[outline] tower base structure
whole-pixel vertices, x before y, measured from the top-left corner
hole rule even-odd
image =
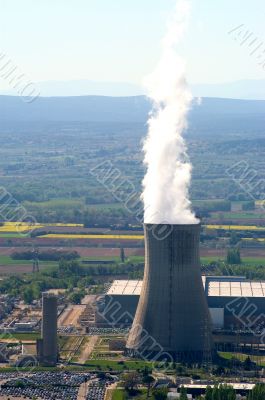
[[[197,362],[202,362],[213,355],[213,346],[210,316],[201,277],[199,251],[200,224],[195,225],[161,225],[145,224],[145,271],[142,289],[134,321],[126,345],[128,354],[142,359],[159,360]]]

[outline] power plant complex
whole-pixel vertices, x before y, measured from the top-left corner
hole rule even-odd
[[[98,300],[96,326],[100,327],[131,328],[126,345],[127,353],[132,356],[154,359],[162,352],[163,356],[167,353],[175,360],[208,360],[216,355],[216,350],[227,351],[240,350],[248,348],[264,349],[262,333],[265,325],[264,309],[265,305],[265,281],[249,281],[243,276],[201,276],[199,257],[199,245],[200,225],[147,225],[145,227],[145,269],[143,281],[139,280],[115,280],[102,298]]]
[[[145,270],[141,293],[134,321],[127,342],[127,348],[130,353],[152,358],[162,350],[167,353],[176,360],[201,360],[212,352],[212,344],[210,316],[205,295],[201,277],[199,251],[200,225],[161,225],[145,224]]]
[[[265,305],[265,282],[252,282],[241,276],[201,276],[199,249],[200,224],[179,225],[159,224],[145,224],[145,268],[143,281],[137,280],[114,281],[103,296],[98,296],[93,316],[86,328],[107,328],[130,329],[126,342],[120,343],[120,347],[127,356],[152,360],[174,360],[180,362],[208,362],[214,358],[218,351],[229,351],[247,349],[265,350],[262,335],[265,324],[265,318],[263,312]],[[41,339],[37,339],[37,349],[38,363],[42,366],[56,366],[59,359],[57,337],[57,296],[52,293],[43,293],[42,310]]]

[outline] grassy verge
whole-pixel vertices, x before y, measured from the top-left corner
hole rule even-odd
[[[112,400],[126,400],[130,398],[137,400],[145,400],[147,395],[147,390],[145,389],[139,390],[138,394],[137,392],[132,398],[131,396],[129,397],[125,390],[123,389],[117,389],[113,392],[112,396]],[[154,400],[154,395],[153,397],[152,394],[147,398],[150,400]]]
[[[6,239],[13,238],[21,238],[28,237],[28,234],[24,233],[23,234],[21,233],[13,233],[9,232],[11,233],[0,232],[0,238],[8,238]]]
[[[261,366],[265,366],[265,357],[264,355],[262,356],[251,355],[242,353],[224,352],[218,352],[219,355],[223,358],[227,360],[231,360],[232,358],[236,358],[242,362],[246,360],[247,357],[250,357],[251,361],[255,362],[256,363]]]
[[[87,360],[85,364],[85,366],[92,370],[98,369],[99,370],[106,371],[113,370],[117,371],[130,370],[135,370],[142,369],[145,367],[149,367],[150,369],[153,365],[154,364],[150,362],[138,361],[126,361],[122,362],[109,360]]]
[[[255,219],[264,218],[264,214],[260,213],[250,212],[246,212],[242,211],[244,212],[215,212],[211,213],[211,217],[214,218],[218,218],[221,213],[222,215],[223,218],[228,220],[235,219]]]
[[[126,395],[124,390],[122,389],[118,389],[114,390],[114,391],[112,395],[112,400],[124,400],[126,399]]]
[[[22,265],[27,264],[31,264],[32,262],[32,260],[15,260],[10,257],[11,256],[4,255],[0,255],[0,264],[9,265],[16,265],[20,264]]]
[[[31,340],[33,341],[38,339],[39,337],[40,339],[40,333],[14,333],[8,334],[2,333],[4,334],[0,334],[0,342],[2,338],[3,339],[16,339],[21,341],[26,340]]]
[[[0,255],[0,265],[8,265],[12,266],[25,265],[30,265],[32,264],[32,260],[17,260],[13,259],[9,256],[5,255]],[[40,261],[39,264],[40,266],[44,266],[51,267],[58,265],[58,262],[54,261]]]
[[[256,257],[243,257],[242,260],[242,264],[240,265],[249,265],[254,266],[265,265],[265,260],[264,258]],[[201,257],[201,263],[206,265],[212,263],[212,262],[221,261],[225,262],[226,261],[225,258],[220,257],[216,256],[209,256],[205,257]]]

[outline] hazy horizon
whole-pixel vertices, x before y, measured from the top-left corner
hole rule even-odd
[[[143,2],[137,0],[132,4],[117,0],[114,4],[103,0],[92,3],[80,0],[77,8],[75,2],[62,0],[41,2],[31,0],[6,2],[6,0],[0,0],[1,9],[0,22],[0,29],[2,40],[1,53],[32,82],[87,80],[95,82],[99,81],[110,82],[127,82],[131,85],[140,86],[143,78],[157,61],[161,48],[160,39],[166,30],[166,22],[174,6],[175,0],[158,0],[154,3],[149,0]],[[251,36],[251,42],[256,37],[256,43],[254,47],[263,42],[264,30],[262,7],[264,2],[257,0],[243,5],[239,0],[233,1],[233,12],[231,12],[231,1],[224,0],[219,8],[209,0],[192,0],[192,9],[187,36],[178,49],[187,62],[187,77],[189,82],[199,84],[218,84],[243,80],[264,79],[264,65],[259,65],[259,55],[265,49],[263,45],[254,54],[249,42],[242,44],[242,39],[247,31]],[[0,82],[0,90],[10,90],[7,83],[3,78]]]
[[[100,96],[123,97],[146,95],[145,89],[141,86],[127,82],[93,81],[82,79],[76,80],[60,80],[54,81],[52,80],[33,83],[39,92],[41,97],[60,97],[83,96]],[[265,79],[263,80],[237,80],[239,81],[211,84],[207,83],[203,84],[189,84],[194,97],[209,97],[235,99],[256,100],[265,100]],[[0,95],[4,95],[17,96],[17,91],[11,88],[6,90],[0,90]]]

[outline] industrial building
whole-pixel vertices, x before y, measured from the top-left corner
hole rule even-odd
[[[207,387],[209,387],[214,388],[216,384],[215,385],[213,382],[205,384],[201,383],[185,383],[180,387],[184,387],[186,390],[188,399],[192,399],[205,394]],[[256,384],[250,383],[240,383],[236,382],[236,383],[229,382],[228,385],[233,388],[233,389],[236,393],[236,399],[238,400],[245,399],[254,388]],[[176,392],[180,390],[179,388],[177,389],[170,389],[168,396],[169,399],[179,399],[181,394]]]
[[[1,294],[3,295],[0,295],[0,320],[2,320],[8,315],[12,312],[13,309],[15,304],[15,300],[14,298],[10,296],[5,294],[6,295]]]
[[[261,324],[265,313],[265,281],[249,281],[245,277],[219,276],[202,276],[202,281],[208,305],[212,320],[213,329],[232,330],[240,329],[243,330],[252,329],[254,322]],[[132,322],[135,315],[141,291],[143,281],[139,280],[115,280],[110,287],[104,296],[104,300],[99,307],[99,313],[101,317],[102,324],[111,324],[114,326],[129,326]]]
[[[41,339],[37,339],[37,350],[38,360],[41,366],[55,366],[57,362],[58,358],[57,330],[57,296],[53,294],[49,293],[43,293],[42,300],[42,320]]]
[[[201,360],[211,354],[213,347],[210,316],[202,283],[200,272],[199,241],[200,235],[200,224],[185,225],[151,224],[145,224],[145,272],[140,296],[133,324],[129,334],[126,346],[128,353],[132,355],[136,354],[146,358],[160,357],[161,352],[176,360]]]
[[[200,224],[187,225],[145,224],[145,268],[143,281],[115,281],[104,297],[98,304],[95,321],[98,327],[103,326],[130,328],[126,346],[128,355],[153,359],[161,354],[177,361],[200,361],[212,359],[216,354],[216,350],[231,348],[249,346],[259,351],[265,349],[265,282],[251,282],[242,277],[201,277],[199,250]]]

